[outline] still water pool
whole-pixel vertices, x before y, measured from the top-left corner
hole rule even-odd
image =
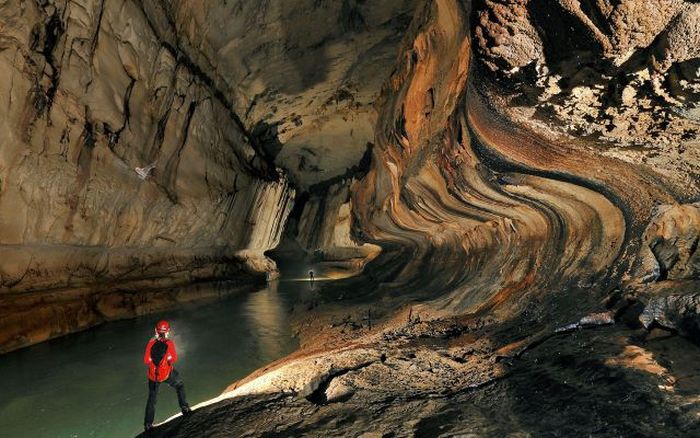
[[[172,335],[178,350],[179,360],[176,366],[184,380],[189,404],[193,405],[218,395],[231,383],[265,364],[291,353],[297,346],[289,324],[290,310],[308,287],[304,281],[274,281],[256,292],[238,293],[208,304],[190,305],[174,310],[109,324],[0,356],[0,437],[133,437],[142,430],[144,409],[147,396],[146,370],[142,360],[145,345],[153,333],[153,326],[158,319],[165,318],[171,322]],[[178,411],[175,390],[164,384],[160,389],[155,421],[162,421]]]

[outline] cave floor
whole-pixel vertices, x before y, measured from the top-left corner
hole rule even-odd
[[[127,320],[108,323],[93,329],[59,338],[0,356],[0,437],[115,437],[134,436],[142,430],[143,414],[147,393],[145,369],[142,362],[143,350],[152,332],[154,322],[164,317],[170,320],[180,359],[176,367],[184,378],[189,403],[198,403],[219,393],[234,379],[243,377],[263,365],[289,354],[298,347],[290,326],[289,311],[306,289],[295,282],[273,281],[260,291],[248,292],[221,290],[221,285],[210,285],[225,298],[183,305],[178,309]],[[161,421],[178,410],[175,393],[169,387],[162,387],[155,419]]]
[[[143,436],[164,437],[207,436],[363,436],[367,437],[506,436],[610,436],[700,436],[700,347],[668,331],[633,329],[619,323],[560,331],[544,329],[538,334],[522,338],[513,325],[495,326],[483,325],[478,321],[415,321],[360,338],[353,345],[317,356],[293,357],[287,367],[280,366],[283,385],[268,381],[267,389],[240,392],[245,386],[237,389],[239,396],[201,407],[187,418],[178,417]],[[297,387],[298,392],[279,390],[304,381],[315,368],[322,377]]]

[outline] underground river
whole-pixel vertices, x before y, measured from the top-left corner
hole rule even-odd
[[[171,323],[180,359],[176,367],[184,378],[188,400],[191,406],[218,395],[230,384],[266,364],[292,352],[297,346],[289,321],[291,309],[311,288],[303,278],[288,276],[253,292],[237,292],[212,302],[186,305],[175,310],[147,315],[136,319],[114,322],[0,356],[0,435],[10,437],[131,437],[142,431],[143,415],[147,394],[146,372],[142,360],[144,348],[153,331],[154,322],[166,317]],[[175,390],[163,384],[159,393],[156,422],[162,421],[178,411]]]

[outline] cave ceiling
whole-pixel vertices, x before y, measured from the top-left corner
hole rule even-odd
[[[279,1],[181,1],[172,3],[166,14],[173,22],[180,45],[200,68],[208,72],[231,99],[233,107],[248,131],[276,164],[286,170],[294,183],[303,188],[343,174],[358,163],[374,139],[374,104],[384,82],[394,67],[398,48],[418,2],[414,0],[369,1],[353,0],[334,1],[304,0]]]

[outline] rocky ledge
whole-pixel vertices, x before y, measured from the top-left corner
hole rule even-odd
[[[190,417],[176,416],[142,437],[231,436],[332,436],[392,437],[407,436],[458,436],[465,433],[480,436],[581,436],[686,436],[700,433],[697,366],[700,350],[688,340],[656,328],[649,331],[615,319],[615,310],[586,316],[565,326],[551,327],[523,318],[503,325],[487,318],[435,319],[426,322],[405,313],[382,328],[368,333],[367,327],[357,329],[355,340],[341,347],[297,353],[228,388],[221,396],[197,406]],[[634,307],[628,305],[617,314],[626,314]]]

